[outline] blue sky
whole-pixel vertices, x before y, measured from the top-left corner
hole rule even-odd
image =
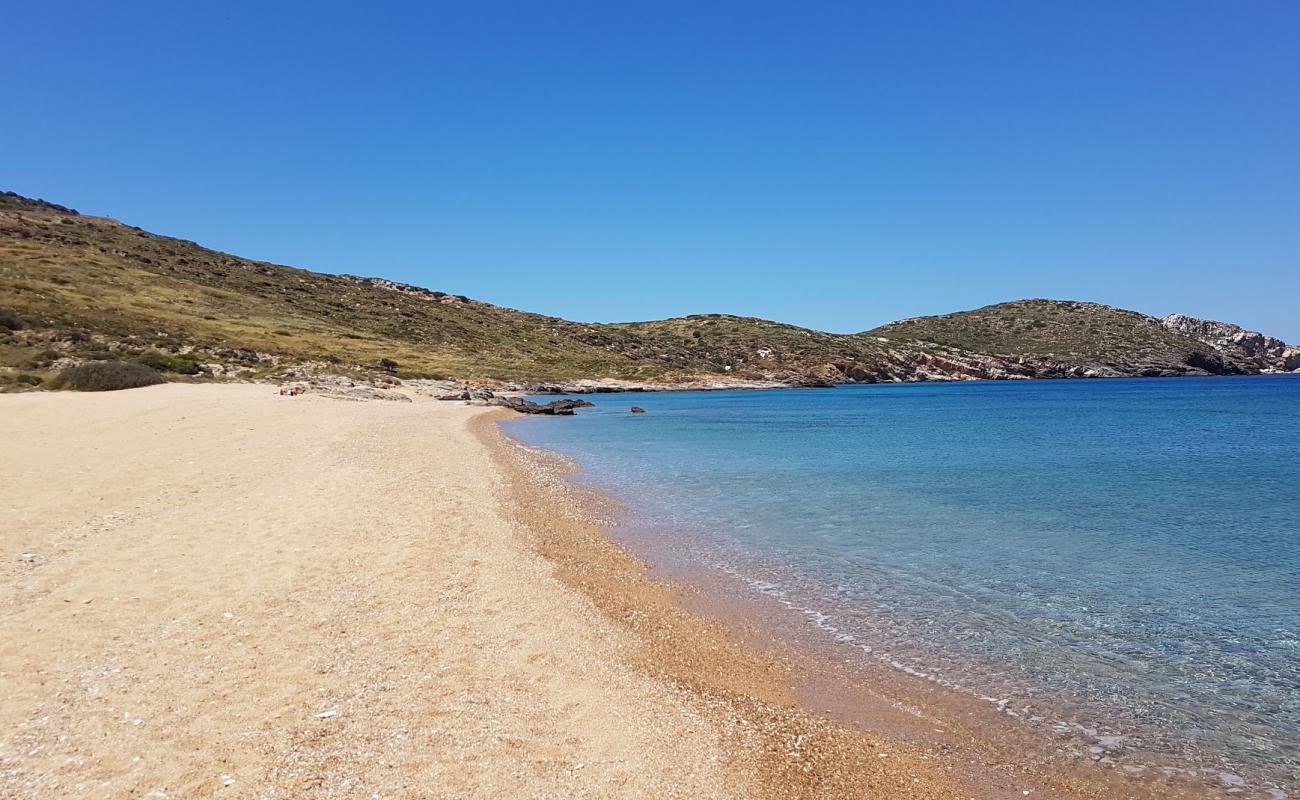
[[[1234,321],[1299,342],[1300,333],[1300,3],[1281,1],[926,3],[484,2],[459,3],[20,2],[7,9],[0,30],[6,73],[0,143],[0,186],[251,257],[320,270],[384,276],[506,305],[583,320],[633,320],[712,311],[757,315],[835,331],[859,331],[892,319],[1036,296],[1097,300],[1160,315],[1175,311]]]

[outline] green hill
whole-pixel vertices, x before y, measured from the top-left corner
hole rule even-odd
[[[1204,341],[1173,331],[1157,318],[1096,303],[1034,299],[998,304],[970,311],[898,321],[870,331],[871,335],[883,336],[903,346],[921,347],[944,346],[972,352],[1068,362],[1086,370],[1136,375],[1182,370],[1180,366],[1216,373],[1248,373],[1260,369],[1244,353],[1220,352]]]

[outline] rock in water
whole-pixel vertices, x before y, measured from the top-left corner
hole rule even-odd
[[[646,413],[644,408],[637,406],[632,406],[631,409],[631,413],[636,414],[641,414]]]
[[[488,405],[503,406],[521,413],[530,414],[553,415],[573,415],[576,408],[594,406],[590,402],[582,400],[557,400],[544,404],[540,404],[517,397],[494,397],[486,401]]]

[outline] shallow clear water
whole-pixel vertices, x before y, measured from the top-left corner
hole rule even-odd
[[[979,696],[1044,727],[1085,731],[1084,757],[1123,761],[1124,755],[1144,748],[1211,771],[1232,787],[1241,775],[1248,788],[1286,787],[1300,774],[1300,377],[1268,377],[885,385],[816,390],[600,395],[575,418],[524,418],[504,423],[507,434],[574,457],[583,467],[579,479],[625,501],[634,524],[690,541],[691,557],[795,608],[849,649]]]

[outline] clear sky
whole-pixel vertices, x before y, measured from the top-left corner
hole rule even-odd
[[[1175,311],[1228,320],[1300,342],[1300,2],[1277,0],[1138,2],[490,2],[62,2],[9,3],[1,21],[0,186],[247,256],[325,271],[375,275],[577,320],[633,320],[712,311],[757,315],[834,331],[859,331],[895,318],[951,311],[1019,297],[1087,298],[1160,315]]]

